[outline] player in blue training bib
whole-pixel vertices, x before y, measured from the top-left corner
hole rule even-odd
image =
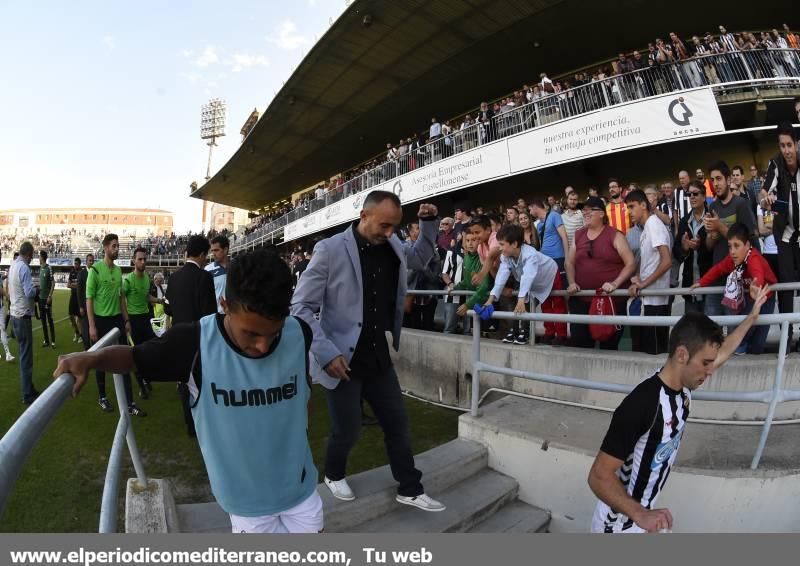
[[[311,330],[304,321],[288,316],[293,283],[288,266],[273,252],[259,251],[237,257],[227,272],[226,297],[220,301],[225,313],[206,316],[198,322],[176,325],[159,338],[133,347],[117,346],[90,353],[79,353],[60,357],[56,376],[69,372],[76,377],[75,393],[84,385],[88,371],[92,368],[124,373],[133,369],[152,381],[174,381],[176,377],[188,384],[198,440],[216,501],[231,517],[233,532],[289,533],[315,533],[323,530],[322,502],[316,491],[318,475],[307,438],[308,415],[311,387],[308,371],[308,352],[312,338]]]

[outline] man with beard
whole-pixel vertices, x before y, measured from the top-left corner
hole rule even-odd
[[[151,322],[151,313],[152,305],[164,303],[164,298],[159,299],[151,295],[151,285],[150,278],[145,271],[147,252],[144,248],[138,247],[134,252],[134,270],[124,278],[122,287],[130,322],[131,338],[134,345],[139,345],[155,338]],[[147,399],[152,389],[152,385],[137,372],[136,376],[140,387],[140,398]]]
[[[630,228],[630,219],[626,205],[622,198],[622,191],[619,181],[615,178],[611,178],[608,183],[610,200],[606,207],[606,213],[609,220],[609,224],[614,228],[626,235]]]
[[[562,219],[567,235],[568,243],[568,247],[571,247],[574,241],[575,232],[584,227],[584,219],[583,212],[577,208],[579,199],[577,192],[571,190],[568,194],[566,200],[567,208],[562,214]]]
[[[88,271],[86,290],[86,309],[88,320],[90,342],[93,344],[114,328],[119,329],[118,344],[127,346],[127,334],[130,330],[130,322],[122,290],[122,270],[115,263],[119,253],[119,243],[117,234],[108,233],[103,240],[104,260],[94,264]],[[130,415],[143,417],[147,414],[134,403],[130,375],[124,373],[123,380],[127,410]],[[104,412],[113,412],[113,407],[106,396],[105,381],[105,372],[97,370],[96,374],[99,393],[99,405]]]

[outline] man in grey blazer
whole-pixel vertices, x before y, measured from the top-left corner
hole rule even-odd
[[[373,191],[366,197],[359,220],[342,232],[316,244],[312,259],[299,282],[292,301],[292,314],[301,318],[311,326],[314,335],[311,348],[310,369],[313,380],[325,386],[332,423],[325,461],[325,482],[336,498],[352,501],[355,497],[345,478],[348,454],[358,439],[362,425],[360,404],[362,397],[370,404],[384,432],[386,448],[393,476],[399,483],[397,501],[428,511],[443,511],[445,506],[425,494],[421,481],[422,473],[415,468],[409,433],[408,421],[397,376],[391,361],[385,332],[392,332],[394,349],[398,350],[407,285],[407,269],[423,269],[434,254],[438,224],[436,206],[421,204],[418,213],[422,233],[413,246],[405,246],[394,233],[402,218],[401,204],[395,193],[384,191]]]

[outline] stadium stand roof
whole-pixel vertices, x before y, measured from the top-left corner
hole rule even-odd
[[[518,89],[524,81],[535,81],[541,71],[553,76],[646,44],[657,36],[667,39],[670,30],[682,35],[716,30],[720,23],[732,31],[744,29],[771,29],[782,24],[773,15],[791,13],[792,2],[784,0],[769,1],[773,10],[732,10],[730,2],[675,0],[663,8],[647,0],[621,0],[614,2],[590,2],[583,0],[355,0],[311,50],[278,93],[235,155],[206,183],[191,196],[253,210],[346,169],[379,152],[382,147],[423,129],[433,115],[443,121],[454,114],[477,106],[481,98],[492,99]]]

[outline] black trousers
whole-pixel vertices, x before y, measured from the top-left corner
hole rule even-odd
[[[424,305],[420,305],[415,303],[412,306],[412,312],[406,315],[405,326],[409,328],[430,331],[435,329],[434,325],[435,315],[438,300],[434,298]]]
[[[800,246],[788,244],[780,240],[776,237],[778,249],[777,262],[778,260],[778,281],[782,283],[791,283],[800,281]],[[793,312],[795,291],[782,291],[778,293],[779,313],[789,313]],[[789,327],[789,338],[791,342],[793,332],[791,324]]]
[[[640,347],[639,351],[653,355],[667,353],[668,349],[669,327],[665,326],[657,327],[640,327]],[[644,316],[669,316],[671,312],[671,305],[643,305],[643,312]]]
[[[328,479],[338,481],[346,477],[346,466],[349,453],[359,438],[362,428],[361,397],[370,405],[384,432],[384,441],[393,477],[399,483],[398,494],[411,497],[424,493],[421,481],[422,473],[416,469],[410,442],[409,425],[400,387],[395,369],[391,367],[385,373],[366,377],[354,376],[348,381],[341,381],[335,390],[326,390],[328,406],[332,425],[325,458],[325,474]]]
[[[141,344],[155,338],[151,323],[150,322],[151,318],[149,314],[135,315],[129,315],[129,318],[131,326],[131,336],[132,340],[135,345]],[[140,388],[144,388],[146,381],[137,372],[135,375]]]
[[[55,342],[55,334],[54,323],[52,315],[52,305],[47,305],[47,299],[45,298],[39,300],[40,317],[41,317],[44,340],[46,343]],[[48,326],[49,328],[49,334],[48,331]]]
[[[94,316],[98,340],[114,328],[118,328],[120,332],[117,344],[126,346],[128,345],[125,327],[122,315],[110,316],[112,317]],[[123,382],[127,405],[130,406],[133,402],[133,398],[130,374],[123,374]],[[100,398],[106,397],[105,378],[105,372],[96,370],[96,377],[98,388]]]

